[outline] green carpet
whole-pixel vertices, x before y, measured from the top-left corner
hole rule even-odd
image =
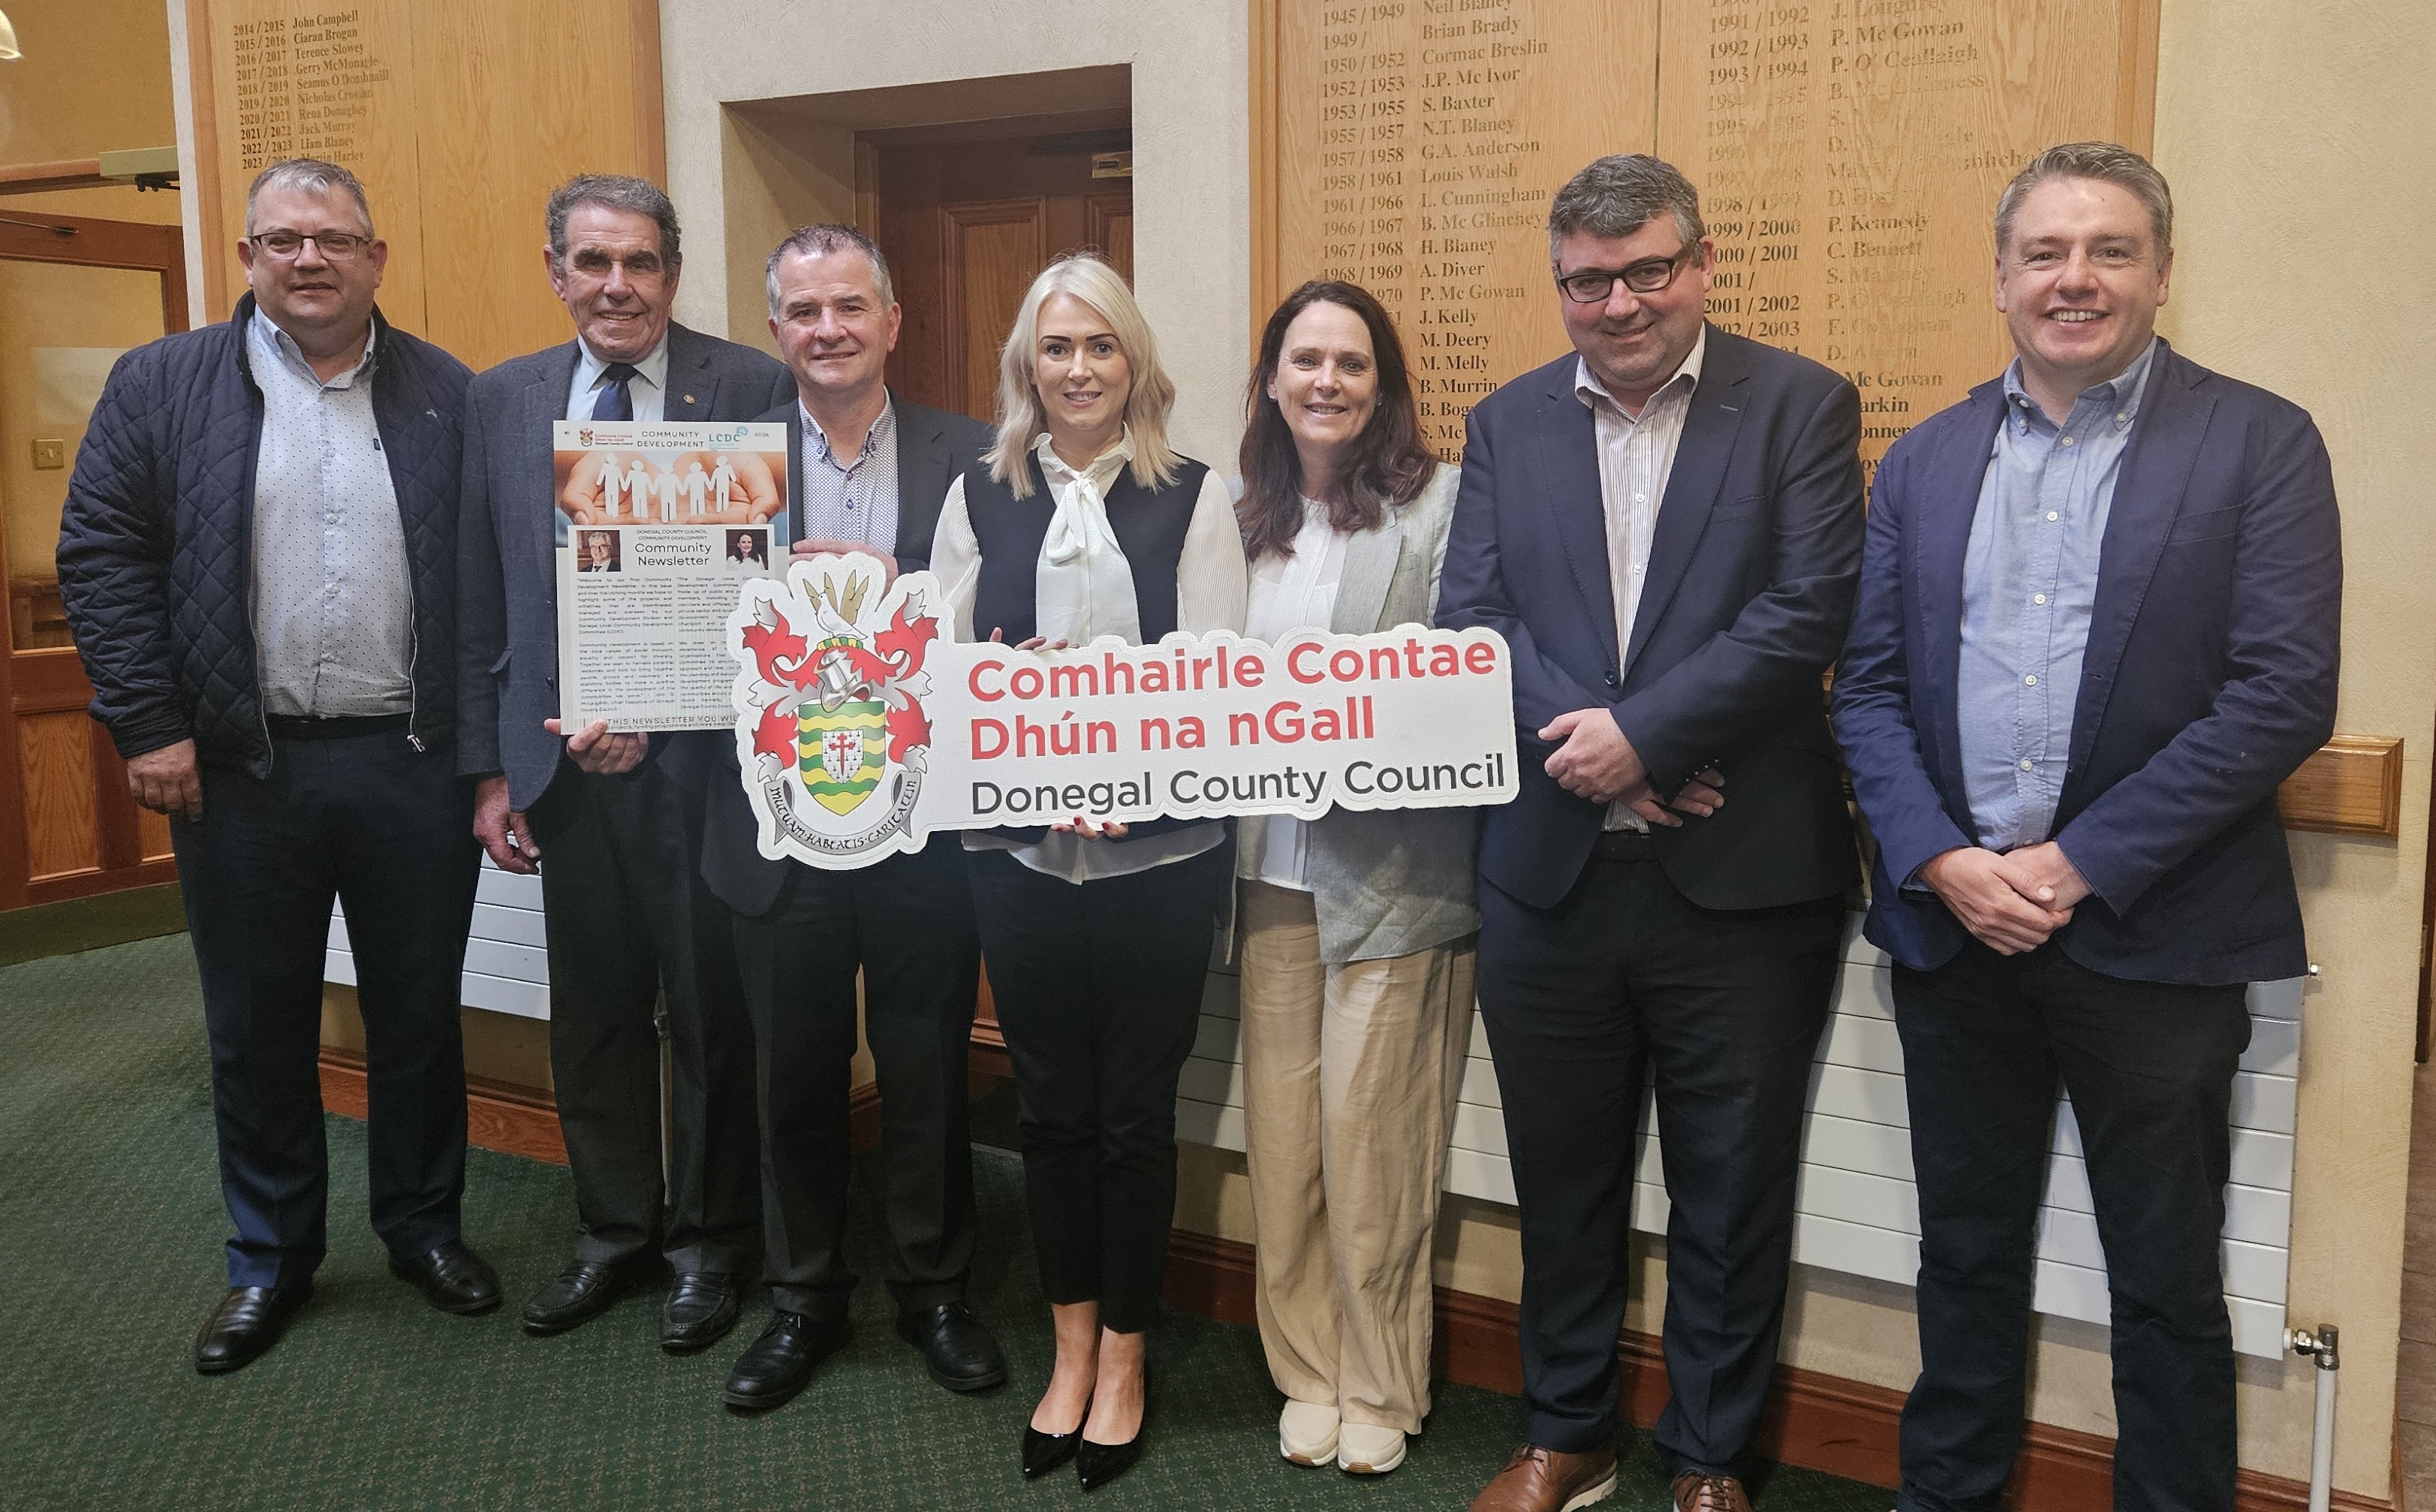
[[[961,1399],[935,1387],[890,1330],[888,1297],[875,1278],[858,1293],[855,1339],[789,1408],[749,1420],[722,1409],[719,1385],[757,1320],[701,1357],[670,1360],[655,1348],[656,1297],[632,1296],[601,1320],[555,1340],[523,1336],[513,1307],[560,1265],[574,1220],[565,1170],[476,1150],[466,1203],[466,1235],[503,1273],[512,1305],[482,1319],[448,1318],[389,1276],[365,1219],[365,1146],[359,1123],[331,1118],[332,1246],[315,1299],[278,1348],[242,1372],[205,1380],[191,1370],[188,1336],[221,1287],[226,1221],[218,1193],[198,988],[186,940],[171,936],[0,969],[0,1255],[16,1292],[0,1329],[0,1506],[11,1509],[247,1508],[406,1512],[491,1509],[1049,1508],[1082,1504],[1070,1473],[1026,1485],[1016,1472],[1018,1437],[1049,1362],[1049,1328],[1024,1238],[1018,1163],[1000,1152],[977,1156],[983,1240],[973,1301],[1005,1342],[1015,1383],[988,1399]],[[1518,1417],[1513,1399],[1450,1385],[1404,1469],[1376,1481],[1286,1466],[1274,1452],[1275,1396],[1253,1330],[1172,1315],[1154,1337],[1152,1447],[1136,1471],[1088,1500],[1093,1509],[1460,1507],[1504,1460]],[[1888,1492],[1790,1469],[1771,1476],[1758,1502],[1768,1512],[1885,1512]],[[1654,1510],[1667,1505],[1662,1469],[1644,1435],[1628,1434],[1627,1484],[1609,1507]],[[852,1254],[875,1261],[876,1205],[862,1181]]]
[[[179,885],[171,882],[0,912],[0,966],[185,931],[186,926]]]

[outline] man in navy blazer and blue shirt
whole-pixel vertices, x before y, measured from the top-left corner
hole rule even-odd
[[[1521,1326],[1528,1441],[1473,1503],[1475,1512],[1557,1512],[1601,1500],[1614,1489],[1619,1332],[1628,1288],[1628,1220],[1644,1082],[1653,1069],[1670,1208],[1665,1347],[1672,1396],[1657,1438],[1675,1462],[1674,1503],[1687,1512],[1742,1512],[1749,1504],[1738,1474],[1773,1372],[1787,1282],[1801,1114],[1858,868],[1820,685],[1847,628],[1862,533],[1858,395],[1835,372],[1705,322],[1712,255],[1693,186],[1670,165],[1633,154],[1593,162],[1550,207],[1551,258],[1575,354],[1508,383],[1472,411],[1437,617],[1442,625],[1495,628],[1511,647],[1522,792],[1484,817],[1478,995],[1497,1069],[1520,1210],[1524,1274]]]
[[[561,418],[711,423],[753,421],[792,390],[785,369],[762,352],[688,330],[669,319],[681,270],[678,221],[666,195],[644,180],[585,174],[558,188],[547,207],[546,269],[576,324],[577,339],[501,364],[473,379],[467,408],[460,554],[460,772],[478,778],[475,830],[499,868],[541,875],[550,982],[552,1082],[575,1185],[580,1233],[568,1266],[524,1307],[528,1331],[554,1334],[598,1316],[631,1284],[669,1265],[677,1277],[662,1309],[661,1346],[673,1354],[702,1349],[732,1326],[759,1253],[752,1043],[723,910],[698,878],[702,806],[693,773],[726,732],[610,735],[601,721],[579,731],[560,731],[554,564],[556,519],[552,426]],[[671,1070],[664,1179],[659,1002],[664,993]]]
[[[1876,475],[1858,608],[1835,686],[1836,725],[1877,849],[1868,936],[1892,954],[1923,1235],[1917,1307],[1923,1364],[1902,1418],[1903,1510],[1995,1507],[2020,1440],[2037,1225],[2059,1078],[2074,1103],[2111,1283],[2117,1508],[2231,1509],[2236,1480],[2235,1368],[2219,1266],[2233,1077],[2250,1036],[2244,984],[2305,971],[2302,921],[2276,801],[2276,787],[2333,731],[2341,578],[2339,521],[2326,449],[2308,415],[2285,400],[2198,367],[2153,335],[2171,267],[2171,203],[2166,181],[2139,155],[2108,143],[2050,148],[2006,189],[1995,213],[1996,296],[2018,354],[2009,371],[1899,440]]]
[[[756,1042],[760,1097],[765,1260],[774,1315],[732,1368],[724,1392],[730,1407],[749,1411],[781,1406],[807,1386],[817,1364],[843,1342],[855,1277],[844,1254],[851,1155],[851,1064],[860,1034],[871,1047],[880,1092],[889,1287],[898,1306],[897,1332],[922,1352],[935,1381],[954,1391],[985,1392],[1006,1380],[1000,1348],[965,1301],[976,1243],[966,1075],[979,983],[980,947],[960,836],[950,832],[863,869],[833,872],[761,855],[732,738],[705,768],[704,877],[727,907]],[[926,569],[948,487],[990,444],[991,430],[972,418],[911,404],[888,391],[884,369],[902,322],[883,253],[864,235],[843,225],[799,228],[773,252],[766,269],[771,329],[795,378],[783,408],[758,418],[789,426],[791,468],[788,525],[793,554],[859,551],[882,558],[893,572]]]

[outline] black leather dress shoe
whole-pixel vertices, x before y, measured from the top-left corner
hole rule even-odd
[[[765,1411],[784,1404],[806,1387],[818,1363],[844,1344],[848,1330],[845,1318],[819,1318],[808,1314],[780,1311],[731,1369],[723,1398],[729,1408],[748,1412]]]
[[[923,1353],[931,1377],[947,1389],[962,1393],[984,1392],[1001,1386],[1007,1378],[1006,1362],[995,1338],[960,1300],[933,1307],[899,1312],[896,1327],[899,1336]]]
[[[452,1240],[413,1257],[392,1253],[389,1263],[392,1274],[417,1286],[435,1309],[461,1315],[486,1312],[498,1306],[502,1295],[496,1271],[460,1240]]]
[[[737,1321],[740,1310],[740,1290],[734,1277],[726,1273],[679,1273],[663,1305],[661,1345],[667,1353],[681,1355],[698,1352],[726,1333]]]
[[[652,1269],[649,1261],[624,1263],[575,1260],[526,1302],[522,1314],[523,1329],[531,1335],[548,1336],[570,1330],[606,1312],[627,1289]]]
[[[200,1374],[227,1373],[246,1365],[276,1344],[294,1313],[312,1296],[313,1285],[309,1277],[278,1288],[231,1287],[198,1330],[194,1340],[195,1366]]]
[[[1142,1417],[1134,1436],[1124,1443],[1106,1445],[1082,1438],[1075,1451],[1075,1462],[1081,1488],[1087,1492],[1107,1484],[1124,1473],[1140,1458],[1145,1441],[1150,1412],[1149,1382],[1144,1376]]]
[[[1037,1479],[1063,1465],[1072,1458],[1081,1440],[1081,1425],[1070,1433],[1053,1434],[1035,1429],[1027,1421],[1022,1439],[1021,1473],[1026,1480]],[[1088,1399],[1083,1410],[1084,1420],[1088,1421],[1089,1403]]]

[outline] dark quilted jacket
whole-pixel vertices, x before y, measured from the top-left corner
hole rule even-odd
[[[82,443],[64,505],[57,565],[63,606],[95,696],[89,711],[106,725],[123,757],[194,738],[200,760],[268,775],[271,756],[258,686],[251,609],[253,483],[265,404],[250,370],[244,333],[255,308],[249,293],[229,322],[164,338],[129,353],[114,365]],[[455,543],[463,401],[470,371],[444,350],[392,328],[375,312],[374,414],[400,510],[411,579],[414,701],[410,738],[426,748],[452,737],[455,721]]]

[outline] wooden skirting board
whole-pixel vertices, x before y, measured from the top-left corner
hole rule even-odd
[[[552,1096],[546,1090],[468,1076],[468,1141],[472,1146],[560,1165],[568,1164]],[[364,1059],[359,1051],[324,1046],[320,1056],[320,1083],[326,1110],[360,1120],[367,1116],[368,1103]],[[855,1087],[850,1103],[852,1147],[859,1154],[877,1147],[879,1138],[879,1098],[876,1083]]]
[[[1764,1458],[1891,1488],[1899,1484],[1897,1433],[1904,1395],[1898,1391],[1781,1365],[1753,1450]],[[2006,1503],[2017,1512],[2080,1512],[2111,1504],[2112,1438],[2031,1422],[2027,1425]],[[1436,1287],[1432,1373],[1440,1380],[1517,1395],[1522,1387],[1516,1304]],[[1249,1326],[1255,1322],[1253,1250],[1242,1242],[1178,1231],[1172,1238],[1165,1287],[1167,1305],[1226,1322]],[[1654,1426],[1669,1397],[1661,1343],[1655,1336],[1627,1331],[1619,1341],[1624,1415],[1644,1430]],[[2307,1506],[2307,1486],[2302,1482],[2243,1469],[2236,1487],[2239,1512],[2271,1512]],[[2337,1491],[2332,1505],[2342,1512],[2396,1512],[2397,1503]]]
[[[1899,1483],[1897,1432],[1904,1396],[1895,1390],[1781,1365],[1753,1451],[1765,1458],[1891,1488]],[[2027,1426],[2006,1503],[2016,1512],[2082,1512],[2111,1503],[2112,1438],[2032,1422]],[[1516,1304],[1436,1287],[1432,1372],[1436,1378],[1512,1395],[1522,1390]],[[1243,1242],[1178,1230],[1172,1236],[1164,1289],[1167,1305],[1222,1322],[1248,1326],[1256,1323],[1253,1248]],[[562,1165],[567,1160],[551,1098],[538,1089],[469,1077],[468,1133],[474,1146]],[[1654,1426],[1669,1397],[1662,1347],[1657,1337],[1627,1330],[1619,1341],[1624,1415],[1643,1430]],[[360,1120],[367,1111],[364,1062],[359,1052],[324,1047],[319,1067],[325,1108]],[[2306,1483],[2245,1469],[2238,1474],[2239,1512],[2280,1512],[2307,1506]],[[858,1154],[876,1147],[879,1136],[877,1085],[865,1084],[852,1094],[853,1145]],[[2399,1503],[2338,1490],[2332,1502],[2338,1512],[2398,1512]],[[987,1075],[978,1051],[974,1070]]]

